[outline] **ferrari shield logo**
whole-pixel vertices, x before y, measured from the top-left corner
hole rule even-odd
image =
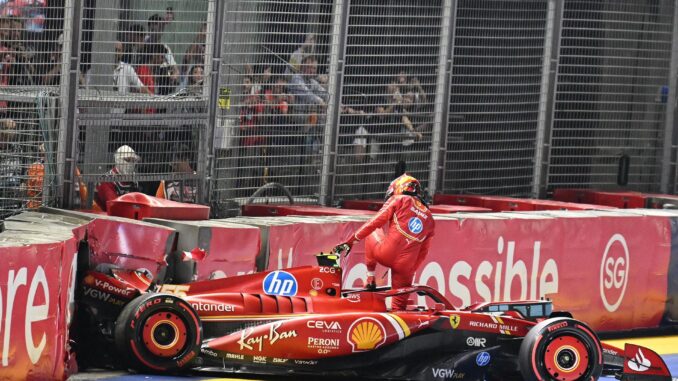
[[[459,326],[460,322],[460,316],[458,315],[450,315],[450,322],[452,329],[456,329]]]

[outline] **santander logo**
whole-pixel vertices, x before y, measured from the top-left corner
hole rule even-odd
[[[622,302],[624,297],[628,281],[629,263],[629,251],[627,243],[623,235],[617,233],[612,236],[605,247],[600,270],[600,291],[601,299],[605,307],[608,311],[613,312],[617,310]]]

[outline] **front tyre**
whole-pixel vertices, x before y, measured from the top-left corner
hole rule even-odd
[[[201,327],[199,317],[189,304],[177,296],[165,294],[148,293],[138,297],[125,306],[116,321],[114,335],[115,343],[119,353],[127,357],[132,368],[157,372],[170,372],[182,369],[198,354],[201,342]]]
[[[602,373],[603,365],[602,347],[598,338],[592,330],[584,324],[571,318],[551,318],[543,321],[534,326],[524,338],[520,348],[519,359],[520,371],[525,381],[589,381],[598,379]]]

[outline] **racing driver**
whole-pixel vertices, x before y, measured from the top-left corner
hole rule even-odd
[[[365,239],[365,260],[367,268],[367,288],[375,289],[375,268],[378,263],[391,269],[392,283],[392,289],[411,286],[415,271],[427,256],[435,225],[431,212],[421,196],[420,182],[406,173],[391,182],[386,193],[386,201],[378,213],[355,232],[350,239],[338,246],[347,245],[350,249],[355,242]],[[398,310],[406,309],[409,294],[393,297],[393,309]],[[385,233],[383,227],[388,221],[389,225]]]

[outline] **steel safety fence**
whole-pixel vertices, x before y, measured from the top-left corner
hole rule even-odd
[[[490,194],[526,195],[531,192],[534,170],[534,159],[542,93],[543,60],[548,22],[548,0],[524,1],[479,1],[461,0],[457,2],[452,57],[452,64],[443,191]]]
[[[216,202],[236,201],[242,203],[258,189],[266,184],[273,183],[281,184],[298,200],[318,202],[322,175],[323,152],[326,146],[328,107],[334,101],[334,93],[330,93],[334,78],[329,75],[331,46],[337,43],[333,31],[334,2],[330,0],[300,1],[291,2],[239,0],[227,2],[225,6],[223,45],[217,121],[215,128],[213,186],[211,195]]]
[[[214,0],[99,0],[90,7],[84,6],[81,25],[81,61],[76,102],[77,107],[74,155],[77,166],[73,172],[80,191],[74,197],[84,208],[97,207],[104,208],[105,198],[96,191],[100,184],[110,182],[120,187],[183,202],[206,202],[203,187],[207,168],[208,104],[209,82],[205,80],[205,73],[209,72],[211,62],[206,59],[210,51],[214,17]]]
[[[59,2],[41,0],[26,2],[12,1],[0,2],[0,220],[23,209],[33,209],[43,205],[56,205],[59,183],[56,177],[60,108],[60,74],[65,71],[66,63],[61,54],[64,43],[64,31],[68,32],[70,27],[64,24],[64,14],[72,10],[72,3],[63,1]]]
[[[668,94],[675,1],[582,1],[564,0],[564,6],[552,129],[551,133],[548,184],[550,189],[561,187],[583,187],[612,188],[622,186],[641,191],[658,191],[662,161],[662,150]]]
[[[419,179],[424,188],[428,188],[437,75],[439,62],[443,8],[451,5],[443,1],[414,1],[392,0],[377,3],[370,1],[352,0],[349,8],[342,95],[339,122],[334,197],[338,199],[347,198],[381,198],[390,182],[399,174],[406,171]]]

